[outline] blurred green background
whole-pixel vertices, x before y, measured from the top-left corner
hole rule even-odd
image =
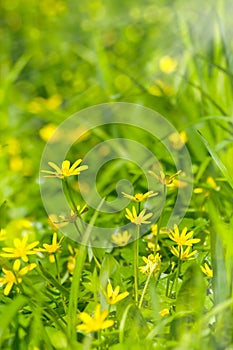
[[[183,0],[176,1],[163,0],[158,3],[150,0],[112,1],[14,0],[2,0],[0,4],[1,42],[0,132],[1,137],[0,160],[1,164],[0,183],[0,203],[7,202],[11,218],[34,215],[38,218],[43,212],[39,194],[38,175],[39,163],[44,146],[55,127],[72,114],[84,108],[105,102],[122,101],[137,103],[156,110],[170,120],[179,131],[207,116],[216,115],[226,116],[232,114],[232,40],[231,15],[232,3],[228,1],[197,1],[193,4]],[[194,151],[193,155],[199,157],[195,142],[189,134]],[[81,158],[85,152],[85,144],[79,154]]]

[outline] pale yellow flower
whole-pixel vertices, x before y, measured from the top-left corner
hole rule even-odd
[[[171,253],[181,260],[194,260],[197,252],[197,250],[190,252],[191,246],[188,246],[184,251],[183,246],[178,246],[177,248],[173,247],[170,248]]]
[[[152,274],[155,276],[159,271],[160,270],[161,262],[161,258],[159,254],[160,253],[155,254],[157,255],[151,254],[146,258],[144,255],[142,258],[146,265],[142,266],[139,267],[140,272],[141,272],[144,274],[148,274],[146,275]]]
[[[133,223],[137,225],[145,224],[149,224],[151,222],[146,220],[153,216],[152,212],[145,215],[146,211],[146,209],[143,209],[137,216],[137,213],[135,208],[133,205],[132,209],[132,213],[128,208],[126,208],[126,212],[127,214],[125,215],[127,219],[128,219]]]
[[[160,315],[161,316],[163,317],[170,314],[170,310],[167,308],[162,309],[159,313]]]
[[[165,55],[167,56],[164,56],[160,59],[159,64],[160,69],[163,73],[168,74],[172,73],[176,70],[178,63],[176,59],[169,57],[171,56]]]
[[[187,135],[185,131],[181,131],[180,133],[176,132],[172,133],[168,138],[171,143],[172,147],[176,150],[178,150],[182,149],[185,145],[185,144],[188,140]]]
[[[6,238],[6,230],[4,229],[0,229],[0,241],[4,241]]]
[[[2,270],[4,272],[4,276],[2,277],[0,277],[0,285],[6,285],[4,291],[4,295],[8,295],[10,292],[14,284],[18,284],[22,282],[22,276],[26,274],[37,266],[35,263],[29,264],[20,270],[20,260],[18,259],[14,261],[13,267],[13,271],[7,269],[3,267]]]
[[[184,227],[181,233],[180,234],[179,229],[177,225],[174,225],[174,232],[172,232],[169,234],[169,238],[175,242],[176,242],[178,246],[184,246],[182,245],[191,246],[196,243],[200,242],[200,239],[198,238],[190,238],[192,237],[194,232],[192,231],[191,231],[187,233],[187,227]]]
[[[2,248],[3,252],[3,253],[0,254],[0,256],[8,258],[23,258],[21,259],[25,262],[28,262],[28,255],[36,254],[38,252],[34,249],[39,243],[39,241],[36,241],[32,243],[28,244],[27,243],[29,237],[28,234],[24,236],[22,240],[21,241],[18,237],[13,240],[14,248],[10,247],[6,247]]]
[[[204,266],[201,266],[201,269],[202,271],[207,277],[212,278],[213,276],[213,270],[209,267],[207,263],[204,263]]]
[[[109,284],[108,282],[107,289],[105,292],[102,288],[102,291],[105,297],[106,297],[107,303],[111,305],[115,304],[120,301],[127,297],[130,294],[127,291],[119,294],[120,290],[120,286],[116,286],[116,287],[114,290],[113,288],[110,282]]]
[[[122,232],[124,233],[121,233],[119,232],[112,235],[112,239],[113,243],[119,246],[123,246],[127,245],[127,244],[129,241],[131,237],[131,236],[126,229],[125,231]]]
[[[88,313],[84,312],[79,313],[79,317],[83,323],[77,326],[77,330],[81,330],[85,332],[86,333],[94,332],[111,327],[112,325],[113,327],[114,321],[112,320],[106,320],[106,319],[108,315],[108,311],[106,310],[105,309],[102,313],[100,309],[100,304],[98,304],[95,310],[94,315],[92,318]]]
[[[170,175],[168,175],[161,171],[160,170],[160,175],[158,175],[152,171],[149,171],[147,172],[151,175],[163,185],[169,187],[173,186],[173,184],[175,177],[182,173],[182,170],[180,170],[175,173],[176,174]]]
[[[134,196],[127,194],[123,192],[122,193],[124,197],[129,199],[135,202],[141,202],[146,199],[149,198],[153,197],[159,194],[157,193],[159,192],[150,191],[145,193],[144,194],[140,193],[135,194]]]
[[[71,167],[69,159],[62,162],[62,166],[60,169],[55,163],[51,162],[48,162],[48,163],[55,171],[42,170],[43,174],[44,173],[50,174],[48,175],[43,176],[49,178],[56,177],[61,179],[65,179],[64,178],[80,174],[80,172],[88,169],[88,166],[86,165],[79,166],[82,161],[82,159],[77,159]]]

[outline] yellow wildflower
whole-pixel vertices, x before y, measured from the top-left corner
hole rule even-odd
[[[160,171],[160,175],[155,174],[153,171],[151,171],[147,172],[151,175],[163,185],[168,187],[173,185],[173,184],[175,177],[182,173],[182,170],[180,170],[174,174],[170,176],[171,175],[164,174],[164,172]]]
[[[141,202],[146,199],[158,195],[158,192],[150,191],[145,193],[144,194],[140,193],[135,194],[134,196],[127,194],[123,192],[122,193],[124,197],[129,199],[135,202]]]
[[[201,268],[202,271],[207,277],[212,278],[213,276],[213,270],[211,269],[210,268],[206,262],[203,267],[202,265]]]
[[[100,304],[98,304],[95,310],[94,315],[92,318],[88,313],[84,312],[79,313],[79,317],[83,323],[77,326],[77,330],[82,330],[86,333],[95,332],[99,330],[105,329],[110,327],[113,326],[114,322],[113,320],[105,320],[108,315],[108,311],[106,310],[105,309],[102,313],[100,309]]]
[[[6,285],[4,291],[4,295],[8,295],[10,292],[14,284],[18,284],[22,282],[22,276],[26,274],[37,266],[35,263],[29,264],[20,270],[20,260],[18,259],[14,261],[13,267],[13,271],[6,269],[3,266],[2,270],[4,273],[4,277],[0,277],[0,285]]]
[[[183,247],[184,246],[178,246],[177,248],[173,247],[170,248],[171,253],[181,260],[194,260],[195,258],[194,256],[197,252],[197,250],[195,250],[190,253],[191,246],[188,246],[185,250],[184,252]]]
[[[48,218],[48,223],[51,227],[53,230],[57,230],[62,227],[66,226],[69,223],[62,221],[64,222],[60,222],[56,214],[50,214]]]
[[[159,79],[157,79],[153,85],[148,88],[148,92],[152,95],[157,96],[165,96],[163,95],[169,96],[173,95],[174,91],[173,87],[168,85]]]
[[[50,174],[43,177],[49,177],[47,178],[56,177],[62,179],[63,179],[70,176],[79,175],[81,171],[88,169],[88,166],[86,165],[79,166],[79,165],[82,161],[82,159],[77,159],[71,167],[69,159],[62,162],[62,166],[60,169],[55,163],[51,162],[48,162],[48,163],[55,171],[42,170],[43,174],[44,173]]]
[[[147,259],[144,255],[142,258],[146,265],[144,266],[140,266],[139,269],[143,274],[148,274],[146,275],[152,274],[155,276],[158,272],[160,268],[161,264],[161,258],[159,254],[158,252],[156,255],[152,254],[149,255]]]
[[[191,238],[193,235],[193,231],[191,231],[187,233],[187,227],[184,227],[180,235],[179,230],[179,229],[177,225],[174,225],[174,232],[172,232],[169,234],[169,238],[177,243],[178,246],[182,246],[184,245],[191,246],[196,243],[200,242],[200,239],[198,238],[191,239]]]
[[[218,191],[220,190],[220,186],[217,185],[213,177],[211,176],[209,176],[206,181],[207,186],[208,186],[207,188],[203,188],[199,187],[194,189],[194,193],[197,194],[204,193],[205,197],[208,197],[210,195],[210,191],[208,190],[213,190]]]
[[[6,230],[4,229],[0,229],[0,241],[4,241],[6,238]]]
[[[78,253],[78,249],[73,249],[71,245],[69,243],[68,246],[68,250],[69,250],[71,254],[68,258],[67,267],[67,269],[71,275],[72,273],[73,275],[74,271],[76,264],[76,256]]]
[[[70,214],[69,216],[65,216],[61,215],[59,216],[62,220],[63,223],[70,223],[68,222],[72,223],[76,221],[79,214],[80,215],[81,215],[87,211],[88,209],[87,205],[86,204],[82,207],[82,209],[80,205],[77,205],[76,210],[77,208],[77,212],[74,212],[71,208]]]
[[[107,291],[102,290],[104,295],[105,296],[108,303],[108,304],[112,305],[115,304],[120,301],[127,297],[130,294],[127,291],[119,294],[120,290],[120,286],[116,286],[116,287],[114,290],[113,288],[111,284],[112,283],[108,283],[107,287]]]
[[[0,254],[0,256],[8,258],[23,258],[21,259],[25,262],[28,262],[28,255],[36,254],[38,252],[32,248],[35,248],[39,243],[39,241],[36,241],[32,243],[28,244],[27,245],[28,237],[29,237],[27,233],[23,238],[21,241],[19,238],[15,238],[13,241],[15,248],[7,247],[2,248],[3,252],[3,253]]]
[[[60,133],[56,132],[56,136],[52,136],[57,128],[57,126],[55,124],[49,123],[45,125],[39,130],[39,134],[42,140],[46,142],[49,140],[50,143],[54,143],[58,141],[60,139],[61,135]]]
[[[164,56],[160,59],[159,64],[160,69],[163,73],[168,74],[172,73],[176,70],[178,63],[176,60],[167,55],[165,56]]]
[[[168,308],[164,308],[166,309],[163,309],[159,312],[160,316],[164,317],[165,316],[170,314],[170,310]]]
[[[113,243],[119,246],[123,246],[127,245],[127,244],[129,241],[131,237],[131,236],[126,229],[125,231],[122,232],[124,233],[119,233],[119,232],[115,234],[112,235],[112,239]]]
[[[146,209],[143,209],[137,216],[137,213],[134,205],[132,208],[132,212],[127,208],[126,207],[126,212],[127,214],[125,215],[127,219],[128,219],[133,223],[137,225],[145,224],[149,224],[151,222],[146,220],[153,216],[152,212],[145,215],[146,211]]]
[[[180,133],[176,132],[172,133],[168,138],[171,143],[172,147],[176,150],[179,150],[183,148],[185,144],[188,140],[187,135],[185,131],[181,131]]]
[[[38,248],[37,251],[42,252],[47,252],[49,255],[49,259],[51,263],[54,263],[55,261],[55,254],[61,247],[61,243],[64,238],[64,237],[61,238],[59,242],[57,242],[57,234],[55,231],[53,234],[52,240],[52,244],[43,244],[43,247],[45,248]]]

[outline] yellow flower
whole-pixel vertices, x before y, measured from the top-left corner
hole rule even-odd
[[[4,241],[6,238],[6,230],[4,229],[0,229],[0,241]]]
[[[51,227],[53,230],[57,230],[62,227],[66,226],[69,223],[67,222],[60,222],[56,214],[50,214],[48,218],[48,223]]]
[[[77,219],[78,215],[81,215],[87,211],[88,209],[87,205],[86,204],[82,207],[82,209],[80,205],[77,205],[76,210],[77,208],[77,212],[74,212],[71,208],[70,215],[68,216],[64,216],[60,215],[59,217],[61,218],[63,223],[74,223]]]
[[[127,208],[126,207],[126,212],[127,214],[125,215],[127,219],[128,219],[133,223],[137,225],[145,224],[149,224],[151,222],[146,220],[153,216],[152,212],[145,215],[146,211],[146,209],[143,209],[138,216],[134,205],[132,208],[132,212]]]
[[[177,61],[169,56],[166,55],[161,58],[159,62],[159,66],[161,71],[166,74],[169,74],[175,71],[177,67],[178,64]]]
[[[48,163],[55,171],[42,170],[42,172],[49,174],[50,175],[46,175],[43,177],[49,177],[47,178],[56,177],[62,179],[63,179],[70,176],[79,175],[81,171],[88,169],[88,166],[86,165],[79,166],[79,165],[82,161],[82,159],[78,159],[78,160],[74,162],[74,163],[70,168],[70,161],[68,160],[63,161],[62,166],[60,169],[56,164],[52,162],[48,162]]]
[[[161,264],[161,258],[159,254],[158,252],[156,255],[152,254],[149,255],[147,259],[144,255],[142,258],[146,265],[144,266],[140,266],[139,269],[143,274],[148,274],[146,275],[152,274],[155,276],[158,272],[160,268]]]
[[[92,318],[88,313],[84,312],[79,313],[79,317],[83,323],[77,326],[77,330],[82,330],[86,333],[95,332],[99,330],[105,329],[110,327],[113,326],[114,322],[113,320],[105,320],[108,315],[108,311],[106,310],[105,309],[102,313],[100,309],[100,304],[98,304],[95,310],[94,315]]]
[[[14,284],[18,284],[22,282],[22,276],[26,274],[37,266],[35,263],[29,264],[25,267],[20,270],[20,260],[18,259],[14,261],[13,267],[13,271],[6,269],[3,266],[2,270],[4,273],[4,277],[0,277],[0,285],[6,285],[4,291],[4,295],[8,295],[10,292]]]
[[[131,237],[131,236],[126,229],[125,231],[122,232],[124,233],[119,233],[119,232],[115,234],[112,235],[112,239],[113,243],[119,246],[123,246],[127,245],[127,244],[129,241]]]
[[[127,297],[130,294],[127,291],[119,294],[120,288],[120,286],[116,286],[116,287],[114,290],[113,288],[111,284],[112,283],[108,283],[107,287],[107,291],[105,291],[103,290],[104,297],[105,296],[108,303],[108,304],[112,305],[115,304],[120,301]]]
[[[170,312],[168,308],[164,308],[166,309],[163,309],[159,312],[160,316],[164,317],[165,316],[170,314]]]
[[[43,244],[43,247],[45,248],[38,248],[37,251],[42,252],[47,252],[49,255],[49,259],[51,263],[54,263],[55,261],[55,254],[61,247],[61,243],[64,238],[64,237],[61,238],[59,242],[57,242],[57,234],[55,231],[53,234],[52,240],[52,244]]]
[[[213,276],[213,270],[211,269],[210,268],[206,262],[203,267],[202,265],[201,268],[202,271],[207,277],[212,278]]]
[[[76,264],[76,256],[78,253],[78,249],[73,249],[71,245],[69,243],[68,246],[68,250],[69,250],[71,254],[68,258],[67,267],[67,269],[71,275],[72,273],[73,275],[74,271]]]
[[[57,128],[57,126],[55,124],[49,123],[45,125],[39,130],[39,134],[42,140],[44,140],[46,143],[49,139],[50,141],[50,143],[54,143],[58,141],[60,139],[61,135],[61,134],[57,132],[56,134],[56,138],[54,135],[51,139],[51,137],[54,133]]]
[[[15,248],[7,247],[2,248],[2,249],[4,252],[5,253],[1,253],[0,256],[8,258],[23,258],[21,259],[25,262],[28,262],[28,255],[36,254],[38,252],[32,248],[35,248],[39,243],[39,241],[36,241],[32,243],[28,244],[27,245],[28,238],[28,234],[24,236],[22,240],[18,239],[20,238],[15,238],[13,241]]]
[[[173,186],[173,184],[175,177],[182,173],[182,170],[179,170],[179,171],[172,175],[171,176],[163,173],[164,172],[160,171],[160,175],[158,175],[151,171],[149,171],[147,172],[151,175],[163,185],[169,187]]]
[[[172,232],[169,234],[169,238],[177,243],[178,246],[182,246],[184,245],[191,246],[196,243],[200,242],[200,239],[198,238],[191,239],[191,238],[193,235],[193,231],[191,231],[187,233],[187,227],[184,227],[180,235],[178,227],[177,225],[174,225],[174,232]]]
[[[172,133],[168,138],[171,143],[172,147],[176,150],[179,150],[183,148],[185,144],[188,140],[187,135],[185,131],[181,131],[180,133],[176,132]]]
[[[145,193],[144,194],[140,193],[135,194],[134,196],[127,194],[123,192],[122,193],[124,197],[129,199],[135,202],[141,202],[146,199],[158,195],[158,192],[150,191]]]
[[[197,194],[204,193],[205,197],[208,197],[210,195],[210,191],[208,190],[213,190],[218,191],[220,190],[220,186],[217,185],[213,177],[211,176],[209,176],[206,181],[207,187],[208,188],[196,188],[194,189],[194,193]]]
[[[173,87],[168,85],[159,79],[157,79],[153,85],[148,88],[148,92],[152,95],[157,96],[162,96],[166,95],[167,96],[171,96],[174,92],[174,91]]]
[[[171,247],[171,253],[177,257],[181,260],[194,260],[195,258],[194,256],[197,252],[197,250],[195,250],[190,253],[189,254],[191,247],[192,246],[188,246],[184,251],[182,246],[178,246],[177,248],[173,247]]]

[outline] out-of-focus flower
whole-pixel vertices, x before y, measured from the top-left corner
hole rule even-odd
[[[176,177],[177,176],[182,173],[182,170],[179,170],[179,171],[172,175],[168,175],[161,171],[160,170],[160,175],[158,175],[152,171],[148,171],[148,173],[161,183],[163,185],[167,187],[169,187],[173,186],[173,183]]]
[[[111,327],[112,325],[113,327],[114,321],[112,320],[106,320],[107,317],[109,312],[105,309],[102,313],[100,309],[100,304],[98,304],[95,309],[94,316],[92,317],[87,313],[86,312],[82,312],[78,315],[81,320],[83,323],[77,326],[77,329],[80,330],[84,331],[86,333],[94,332]]]
[[[127,194],[123,192],[122,193],[124,197],[129,199],[135,202],[141,202],[146,199],[149,198],[153,197],[159,194],[157,193],[159,192],[150,191],[145,193],[144,194],[140,193],[135,194],[134,196]]]
[[[42,170],[43,173],[47,173],[48,175],[43,176],[46,177],[50,177],[48,178],[56,177],[61,179],[65,179],[64,178],[80,174],[80,172],[88,169],[88,166],[86,165],[79,166],[82,161],[82,159],[77,159],[71,167],[69,159],[62,162],[62,166],[60,169],[55,163],[51,162],[48,162],[48,163],[55,171]]]
[[[45,125],[39,130],[39,134],[42,140],[46,142],[49,140],[50,143],[54,143],[58,141],[59,140],[61,136],[61,132],[58,132],[57,130],[56,134],[54,133],[57,128],[57,126],[55,124],[49,123]],[[53,134],[53,138],[52,136]]]
[[[8,258],[16,258],[14,259],[21,258],[24,262],[28,262],[28,255],[36,254],[38,252],[34,249],[39,243],[39,241],[36,241],[32,243],[28,244],[27,243],[29,236],[27,235],[25,235],[21,241],[18,237],[13,240],[14,248],[10,247],[6,247],[2,248],[3,252],[4,253],[0,253],[0,256]]]
[[[174,92],[174,91],[173,87],[168,85],[162,81],[158,79],[159,80],[156,80],[154,84],[148,88],[148,91],[151,95],[160,97],[161,96],[172,96]]]
[[[122,232],[124,233],[121,233],[119,232],[112,235],[112,239],[113,243],[119,246],[123,246],[127,245],[127,244],[129,241],[131,237],[131,236],[126,229],[125,231]]]
[[[161,316],[163,317],[170,314],[170,310],[167,308],[162,309],[159,313],[160,315]]]
[[[22,276],[26,274],[37,266],[35,263],[29,264],[20,270],[20,260],[18,259],[16,260],[15,260],[13,265],[13,269],[12,271],[7,269],[3,267],[2,270],[4,272],[4,276],[2,277],[0,277],[0,285],[6,285],[4,291],[4,295],[8,295],[10,292],[14,284],[18,284],[22,282]]]
[[[1,229],[0,232],[0,241],[4,241],[6,238],[6,230],[5,229]]]
[[[68,249],[71,255],[68,257],[67,268],[67,269],[71,275],[73,275],[76,264],[76,256],[78,253],[78,249],[73,249],[71,245],[69,243],[68,248]]]
[[[107,303],[111,305],[115,304],[120,301],[127,297],[130,294],[127,291],[119,294],[120,290],[120,286],[116,286],[116,287],[114,290],[113,288],[110,282],[109,282],[107,286],[107,290],[106,291],[102,289],[102,291],[105,297],[106,297]]]
[[[208,197],[210,195],[210,191],[213,190],[218,191],[220,190],[220,186],[217,185],[213,177],[212,176],[208,176],[206,182],[206,187],[198,187],[194,189],[194,193],[196,194],[200,194],[203,193],[205,197]]]
[[[145,224],[149,224],[151,222],[146,220],[153,216],[152,212],[145,215],[146,211],[146,209],[143,209],[137,216],[137,213],[135,208],[133,205],[132,209],[132,213],[128,208],[126,208],[126,212],[127,214],[125,215],[127,219],[128,219],[133,223],[137,225]]]
[[[201,266],[201,269],[202,271],[207,277],[212,278],[213,276],[213,270],[209,267],[207,263],[204,263],[204,266]]]
[[[176,132],[172,133],[168,138],[171,143],[172,147],[176,150],[179,150],[183,148],[187,142],[188,140],[187,135],[185,131],[181,131],[180,133]]]
[[[160,59],[159,64],[160,69],[163,73],[168,74],[172,73],[176,70],[178,63],[175,59],[167,55],[165,56],[164,56]]]
[[[146,258],[144,255],[142,258],[146,265],[142,266],[139,267],[140,272],[141,272],[144,274],[148,274],[146,275],[152,274],[155,276],[159,271],[160,270],[161,262],[161,258],[159,254],[160,253],[155,254],[157,255],[151,254]]]

